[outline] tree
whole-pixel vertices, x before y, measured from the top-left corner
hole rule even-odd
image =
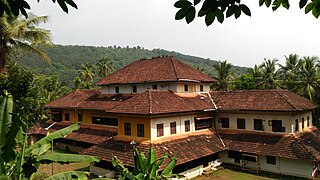
[[[0,92],[0,96],[3,95],[3,90],[7,90],[9,92],[15,97],[14,101],[15,105],[15,113],[23,115],[28,117],[26,122],[27,127],[31,127],[35,123],[47,118],[46,113],[43,106],[50,101],[55,99],[61,96],[66,93],[71,89],[61,85],[56,77],[48,77],[41,75],[36,75],[31,71],[21,67],[15,66],[17,65],[10,63],[5,74],[0,74]]]
[[[299,88],[298,93],[307,97],[312,101],[314,100],[314,97],[316,93],[316,90],[319,90],[320,84],[319,86],[320,81],[319,76],[320,78],[319,65],[319,59],[316,57],[303,57],[299,64],[299,73],[300,79],[298,82]]]
[[[112,61],[109,59],[105,57],[104,57],[100,59],[99,60],[96,64],[98,71],[99,76],[102,78],[106,77],[108,75],[114,71],[114,68],[113,61]]]
[[[205,17],[205,22],[207,26],[211,25],[216,19],[221,23],[227,18],[229,18],[234,15],[236,19],[240,17],[243,12],[246,16],[251,16],[251,12],[249,8],[240,0],[192,0],[194,1],[188,0],[179,0],[173,5],[179,9],[176,14],[174,19],[178,20],[185,19],[187,23],[192,22],[197,14],[198,17]],[[312,12],[314,17],[318,18],[320,14],[320,0],[299,0],[299,6],[301,10],[303,7],[306,14]],[[281,6],[285,8],[285,9],[289,9],[290,5],[289,0],[259,0],[259,6],[264,6],[269,7],[271,6],[273,11],[277,10]],[[196,6],[202,5],[201,7],[198,12],[197,11]]]
[[[160,168],[164,161],[164,160],[168,158],[168,154],[163,155],[163,156],[158,159],[157,159],[155,150],[151,147],[150,147],[147,158],[145,157],[144,153],[139,153],[135,142],[131,142],[132,146],[133,144],[133,148],[134,162],[135,166],[132,172],[131,172],[124,166],[122,162],[120,162],[115,156],[112,160],[112,165],[116,168],[120,179],[127,180],[125,179],[132,180],[149,180],[153,179],[155,180],[166,179],[174,177],[182,177],[171,173],[176,163],[176,158],[172,157],[170,161],[163,171],[159,175],[158,172],[159,168]]]
[[[233,78],[232,75],[231,71],[232,65],[225,60],[226,61],[220,61],[216,64],[213,65],[214,70],[217,72],[217,77],[218,81],[219,81],[217,85],[218,85],[217,90],[224,90],[224,91],[228,90],[228,87],[232,78]]]
[[[14,50],[21,49],[25,50],[28,52],[34,53],[38,55],[44,60],[48,62],[50,61],[50,59],[45,51],[40,48],[40,45],[47,44],[51,44],[51,37],[50,31],[36,27],[42,22],[47,22],[48,18],[47,16],[40,16],[38,17],[30,14],[28,20],[24,17],[11,17],[7,15],[0,17],[0,74],[10,57],[14,52]]]
[[[28,134],[24,130],[26,129],[24,121],[26,117],[19,114],[15,114],[13,110],[14,108],[13,97],[7,93],[4,97],[0,106],[0,179],[34,179],[36,176],[38,168],[40,164],[49,164],[55,162],[62,163],[85,162],[97,162],[100,160],[96,157],[83,155],[56,153],[46,153],[51,147],[51,142],[55,139],[62,138],[67,135],[80,128],[79,123],[67,127],[50,134],[30,146],[27,145]],[[87,172],[67,172],[63,173],[57,174],[48,179],[61,179],[66,178],[71,179],[72,175],[82,178],[86,177]]]
[[[86,82],[91,82],[93,79],[94,75],[93,66],[87,63],[86,64],[82,64],[81,67],[80,72],[81,76],[84,80]]]
[[[5,13],[11,16],[13,16],[11,15],[17,16],[21,13],[22,14],[26,17],[28,17],[28,15],[26,11],[26,9],[30,9],[30,5],[24,0],[1,0],[0,3],[0,16],[4,16]],[[62,9],[64,12],[68,13],[68,5],[72,6],[72,7],[77,9],[77,5],[72,1],[74,0],[52,0],[53,4],[54,3],[57,1],[59,5]],[[40,2],[40,0],[37,1]]]
[[[261,85],[263,89],[272,89],[276,88],[280,86],[278,82],[277,81],[276,64],[276,62],[279,60],[273,59],[274,60],[267,59],[263,60],[265,61],[261,66],[262,70]]]
[[[300,62],[299,56],[296,54],[291,54],[287,57],[286,55],[285,58],[285,65],[277,64],[280,67],[277,72],[279,77],[282,81],[281,84],[291,91],[297,92],[296,91],[298,87],[297,85],[297,81],[299,80],[299,73],[298,69]]]
[[[240,90],[257,89],[257,86],[254,79],[252,75],[248,74],[243,74],[235,80],[235,89]]]

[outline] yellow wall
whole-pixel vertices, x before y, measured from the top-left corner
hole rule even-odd
[[[118,135],[121,136],[133,138],[140,139],[149,139],[151,138],[151,134],[150,129],[151,129],[150,124],[150,119],[146,118],[142,118],[136,117],[135,118],[131,117],[120,117],[118,123]],[[145,137],[144,138],[140,137],[137,136],[137,124],[144,124],[144,133]],[[125,136],[124,133],[124,123],[131,123],[131,136]]]
[[[72,109],[74,110],[63,110],[62,119],[64,122],[65,120],[65,114],[68,113],[69,113],[69,121],[72,122],[78,122],[78,114],[81,114],[82,116],[82,123],[85,124],[92,124],[92,115],[96,116],[107,117],[115,117],[108,115],[105,111],[89,110],[76,110]]]

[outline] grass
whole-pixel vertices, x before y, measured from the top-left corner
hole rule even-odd
[[[258,175],[255,172],[251,171],[243,171],[238,168],[231,167],[227,166],[229,167],[222,168],[210,174],[206,175],[202,175],[195,178],[192,180],[209,180],[213,179],[226,180],[269,180],[273,179],[290,180],[294,180],[303,179],[305,178],[301,178],[290,176],[281,175],[272,173],[262,172]]]

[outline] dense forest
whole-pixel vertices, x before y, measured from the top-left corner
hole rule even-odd
[[[18,64],[33,70],[34,72],[46,75],[56,75],[64,85],[72,87],[74,83],[73,82],[77,76],[82,64],[96,64],[100,58],[107,58],[113,62],[114,71],[120,69],[136,60],[149,58],[167,55],[171,55],[208,74],[215,76],[212,65],[217,64],[217,61],[193,56],[185,55],[177,52],[158,49],[148,50],[141,47],[122,47],[118,46],[100,47],[87,46],[56,45],[43,48],[48,54],[52,61],[50,65],[40,60],[39,56],[31,55],[27,55],[19,59]],[[248,70],[244,67],[232,66],[231,70],[235,76],[239,76]]]

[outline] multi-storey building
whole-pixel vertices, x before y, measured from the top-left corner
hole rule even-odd
[[[91,170],[95,173],[112,174],[111,158],[115,155],[128,166],[133,166],[133,159],[130,145],[130,141],[136,141],[140,150],[146,152],[150,146],[154,147],[158,155],[166,153],[177,157],[177,165],[174,170],[177,173],[181,173],[189,177],[193,177],[202,173],[204,169],[208,169],[217,158],[224,163],[228,163],[258,170],[310,178],[318,165],[320,158],[320,132],[312,124],[312,111],[318,107],[314,103],[287,90],[254,90],[232,91],[210,91],[210,85],[216,80],[192,68],[188,65],[172,57],[163,57],[137,61],[97,82],[101,86],[101,90],[76,90],[50,103],[46,107],[51,110],[53,121],[59,121],[50,130],[56,130],[78,121],[82,122],[81,129],[56,143],[85,154],[98,156],[102,158],[102,162],[92,165]],[[33,127],[31,133],[35,135],[47,134],[43,127],[48,126],[51,121]]]

